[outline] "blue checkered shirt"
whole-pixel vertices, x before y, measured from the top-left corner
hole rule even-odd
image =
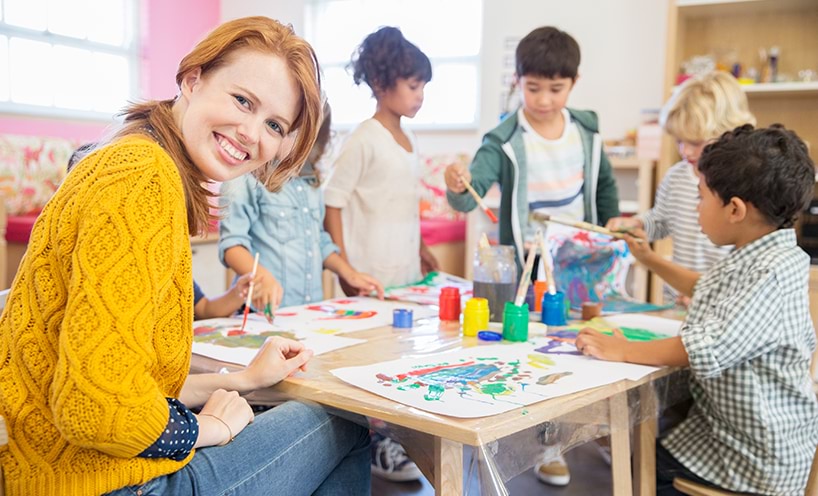
[[[818,406],[809,375],[810,358],[816,344],[815,331],[810,317],[808,297],[809,257],[797,246],[794,229],[782,229],[765,236],[733,252],[700,278],[696,285],[689,313],[680,334],[689,358],[691,372],[690,389],[694,402],[688,417],[662,441],[663,446],[689,470],[712,483],[734,491],[776,495],[803,494],[818,439]]]

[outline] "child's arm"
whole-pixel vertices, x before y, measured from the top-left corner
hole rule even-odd
[[[227,317],[235,313],[242,305],[246,298],[251,279],[249,273],[242,276],[223,294],[212,299],[203,296],[194,306],[194,318],[198,320],[214,318]],[[260,277],[258,273],[256,279],[256,284],[260,284]]]
[[[508,160],[499,143],[491,139],[487,138],[478,150],[468,170],[464,175],[478,195],[482,198],[495,182],[499,182],[501,165]],[[466,168],[458,165],[452,165],[446,168],[445,176],[447,187],[446,197],[450,206],[456,210],[464,212],[472,211],[478,204],[466,190],[457,173]]]
[[[434,272],[439,270],[439,264],[435,256],[431,252],[425,243],[421,237],[420,248],[419,252],[421,261],[421,269],[424,276],[430,272]]]
[[[587,328],[580,331],[577,337],[576,344],[578,350],[586,355],[605,360],[659,366],[689,366],[689,360],[687,352],[680,337],[676,337],[644,342],[628,341],[618,329],[614,329],[614,336],[607,335],[595,330]]]
[[[271,305],[275,309],[280,305],[283,295],[283,288],[274,276],[266,269],[258,264],[256,275],[257,277],[252,298],[253,307],[260,311],[266,309],[267,305]],[[238,245],[228,248],[224,253],[224,259],[228,266],[234,270],[237,274],[248,275],[252,273],[254,262],[254,257],[244,246]]]
[[[668,260],[652,251],[647,242],[637,243],[635,239],[640,238],[646,241],[647,238],[644,232],[640,230],[636,230],[625,236],[626,241],[632,253],[641,263],[654,272],[665,281],[682,294],[689,297],[693,295],[693,290],[700,276],[699,273],[685,268]]]
[[[379,299],[383,299],[384,295],[384,290],[382,285],[376,278],[364,273],[358,272],[345,260],[339,254],[332,252],[324,261],[324,267],[336,274],[351,287],[356,289],[359,295],[364,296],[370,295],[373,291],[377,293]]]
[[[598,175],[596,198],[596,206],[598,217],[598,224],[605,225],[609,219],[620,216],[618,191],[611,164],[603,150],[601,150],[600,165]]]
[[[674,218],[675,210],[677,206],[671,204],[670,196],[671,184],[673,181],[672,170],[670,174],[665,176],[659,186],[654,203],[654,207],[638,217],[642,225],[641,228],[645,230],[649,240],[653,241],[666,238],[671,234],[670,224]]]

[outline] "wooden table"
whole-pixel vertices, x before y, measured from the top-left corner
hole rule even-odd
[[[463,491],[463,445],[483,448],[489,443],[531,428],[534,437],[538,425],[548,422],[568,421],[578,424],[610,425],[614,495],[655,494],[655,473],[656,399],[653,386],[654,382],[673,374],[677,369],[664,368],[638,381],[626,380],[541,402],[494,416],[470,419],[457,418],[434,414],[400,404],[343,382],[328,372],[339,367],[370,364],[410,356],[422,357],[429,354],[477,345],[476,338],[462,338],[457,330],[441,330],[435,318],[426,323],[408,331],[387,327],[345,334],[345,336],[368,339],[366,343],[318,356],[311,361],[308,372],[286,380],[275,387],[253,393],[247,399],[262,403],[294,399],[311,400],[326,406],[375,418],[412,431],[411,442],[401,439],[409,455],[434,486],[438,495],[460,495]],[[640,412],[635,428],[634,449],[630,445],[631,414],[628,403],[628,392],[638,395]],[[194,354],[192,361],[192,372],[215,371],[225,364]],[[633,481],[631,477],[631,456],[633,452],[635,468]]]

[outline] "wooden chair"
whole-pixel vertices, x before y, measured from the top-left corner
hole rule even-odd
[[[713,488],[698,484],[682,478],[675,478],[673,482],[673,487],[679,491],[690,496],[734,496],[738,494]],[[818,448],[816,448],[816,452],[813,459],[804,496],[818,496]]]

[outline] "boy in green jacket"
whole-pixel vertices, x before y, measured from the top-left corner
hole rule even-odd
[[[464,180],[469,181],[480,196],[484,195],[496,181],[502,190],[499,233],[501,244],[514,246],[519,264],[523,263],[525,243],[533,240],[534,227],[529,223],[529,212],[537,211],[601,225],[619,214],[617,189],[610,163],[603,151],[595,112],[566,109],[566,103],[577,79],[580,54],[579,45],[570,35],[553,27],[539,27],[523,38],[516,49],[516,84],[522,92],[522,106],[486,135],[468,170],[460,165],[450,165],[445,172],[448,202],[454,209],[465,212],[475,209],[476,203],[466,190]]]
[[[518,271],[522,268],[526,244],[533,241],[535,227],[529,220],[529,213],[534,211],[600,225],[619,215],[618,194],[610,163],[602,150],[602,140],[598,132],[598,120],[595,112],[567,109],[566,103],[577,79],[580,54],[579,45],[570,35],[553,27],[539,27],[523,38],[516,49],[516,85],[522,93],[522,106],[486,135],[468,170],[461,165],[450,165],[445,172],[448,202],[454,209],[467,212],[478,206],[466,189],[464,181],[469,182],[482,198],[494,183],[499,183],[502,192],[499,220],[500,244],[514,246],[517,257]],[[535,468],[535,473],[542,482],[554,485],[567,485],[571,478],[563,457],[544,459]]]

